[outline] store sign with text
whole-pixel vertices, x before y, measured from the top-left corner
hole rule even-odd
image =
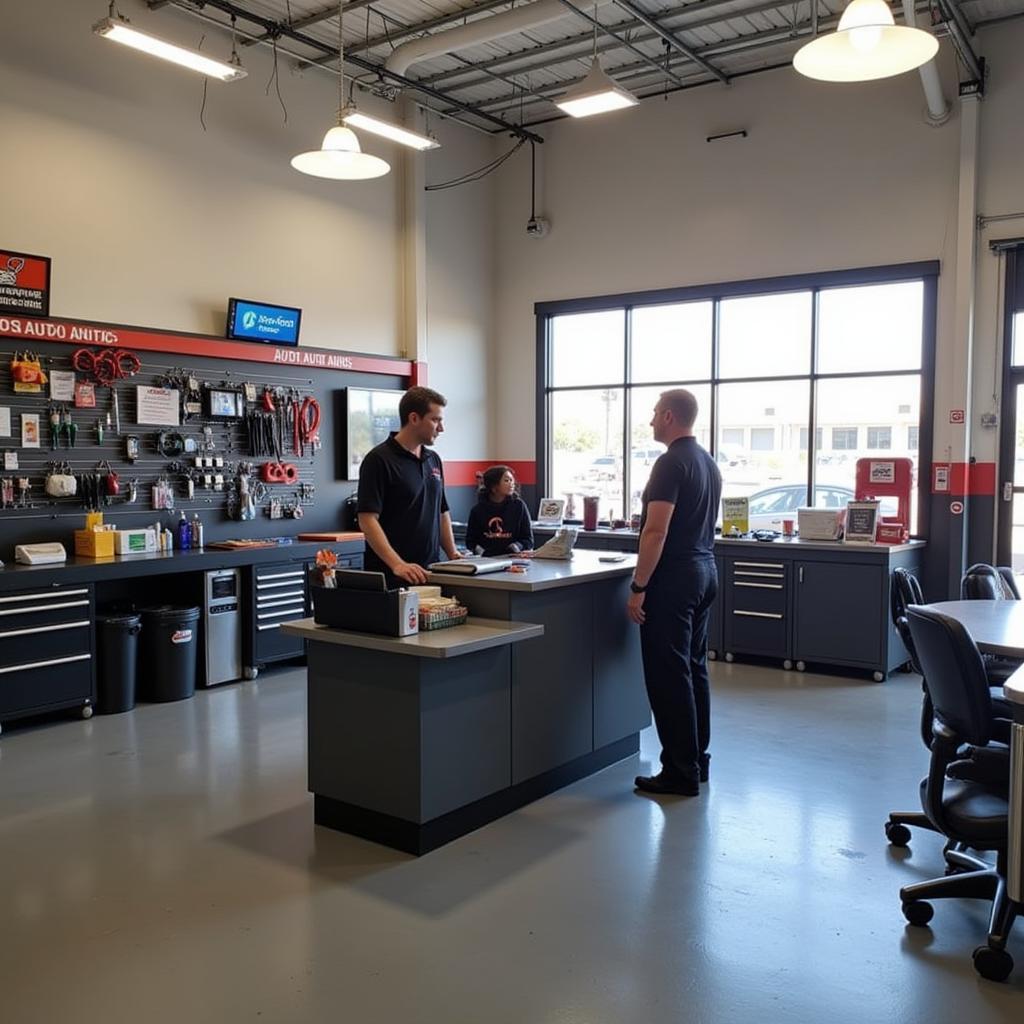
[[[0,250],[0,315],[7,314],[47,317],[49,312],[49,303],[51,260],[47,257],[5,250]]]

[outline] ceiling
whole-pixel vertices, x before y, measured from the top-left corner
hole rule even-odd
[[[587,72],[595,42],[605,70],[640,98],[751,74],[789,64],[796,49],[815,33],[833,28],[847,0],[832,0],[789,0],[597,0],[544,0],[556,8],[543,23],[488,41],[467,45],[412,63],[398,75],[384,66],[394,49],[414,39],[486,21],[511,10],[532,6],[537,0],[349,0],[344,9],[345,64],[359,86],[394,97],[401,91],[412,95],[423,107],[488,132],[511,130],[526,135],[531,126],[563,116],[552,101]],[[337,72],[338,4],[325,0],[149,0],[150,9],[175,7],[205,21],[228,26],[233,15],[243,47],[275,44],[281,56]],[[948,37],[959,54],[963,78],[975,77],[971,35],[980,27],[1024,16],[1024,0],[915,0],[918,22],[931,23],[937,36]],[[891,0],[898,21],[902,18],[901,2]]]

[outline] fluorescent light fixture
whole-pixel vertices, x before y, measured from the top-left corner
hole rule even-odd
[[[93,27],[94,33],[111,40],[217,79],[228,82],[246,77],[247,73],[240,63],[231,63],[218,60],[165,41],[136,29],[123,17],[112,18],[108,17],[96,23]]]
[[[326,133],[320,150],[302,153],[291,159],[291,166],[302,173],[314,176],[338,180],[364,180],[383,176],[389,172],[391,166],[382,159],[362,152],[355,132],[344,126],[340,125],[332,128]]]
[[[440,144],[433,138],[377,118],[359,111],[353,106],[349,106],[343,111],[341,119],[346,125],[373,133],[420,151],[438,148]]]
[[[555,101],[560,109],[571,116],[579,118],[635,105],[639,102],[633,94],[619,85],[606,74],[595,56],[587,75],[567,91],[562,98]]]
[[[885,0],[851,0],[841,17],[835,32],[821,35],[800,48],[793,58],[794,68],[801,74],[817,80],[837,82],[871,81],[898,75],[922,66],[935,56],[939,47],[938,40],[929,32],[911,26],[896,26],[892,12]]]

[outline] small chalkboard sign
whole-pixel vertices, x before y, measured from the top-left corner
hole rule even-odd
[[[561,527],[564,519],[565,499],[544,498],[539,502],[537,521],[538,525],[547,526]]]
[[[847,505],[847,510],[844,541],[848,543],[874,544],[876,540],[876,531],[879,513],[879,501],[850,501]]]

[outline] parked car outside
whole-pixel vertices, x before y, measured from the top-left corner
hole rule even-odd
[[[749,522],[751,530],[768,529],[781,531],[783,518],[796,520],[798,508],[807,507],[807,489],[805,484],[791,484],[766,488],[751,495],[749,499]],[[814,508],[845,508],[848,501],[854,500],[855,494],[852,489],[838,486],[820,485],[815,487]]]

